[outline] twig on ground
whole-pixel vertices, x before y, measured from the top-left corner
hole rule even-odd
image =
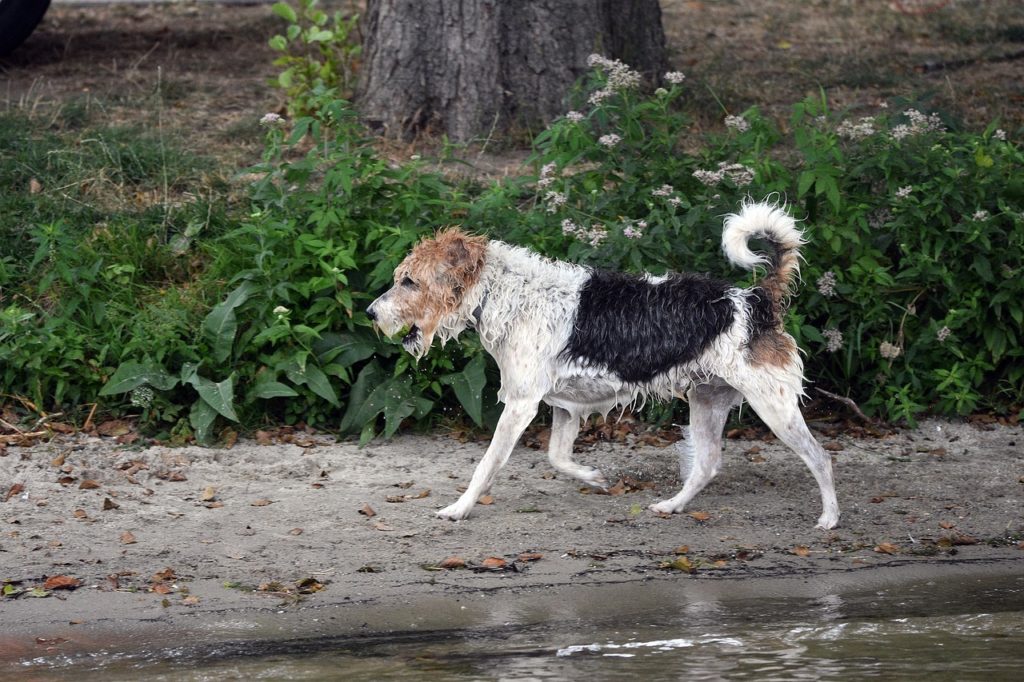
[[[870,425],[873,421],[864,414],[856,403],[851,399],[847,397],[841,396],[815,386],[815,390],[827,397],[843,404],[850,408],[856,415],[859,418]]]

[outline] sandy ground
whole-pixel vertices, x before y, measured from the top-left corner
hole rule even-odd
[[[432,512],[456,499],[485,445],[414,434],[365,446],[300,433],[221,449],[119,446],[113,438],[66,436],[30,447],[8,447],[0,460],[0,576],[14,595],[0,599],[0,659],[94,645],[99,633],[157,627],[163,637],[184,623],[252,623],[280,618],[314,627],[324,607],[356,629],[414,627],[418,617],[442,626],[460,621],[445,609],[461,599],[536,599],[568,588],[647,585],[652,594],[694,583],[756,587],[758,581],[793,578],[825,585],[878,572],[963,571],[965,565],[1024,571],[1024,431],[1021,426],[935,422],[880,438],[821,437],[833,451],[842,515],[841,527],[825,532],[812,527],[820,511],[814,482],[798,459],[773,440],[727,440],[724,470],[686,514],[660,519],[645,506],[677,488],[676,446],[599,443],[578,453],[578,459],[631,482],[620,495],[595,494],[554,473],[542,452],[520,446],[498,478],[491,504],[478,506],[472,519],[457,523],[440,520]],[[31,590],[61,582],[59,575],[81,582],[75,589]],[[439,569],[452,556],[466,567]]]

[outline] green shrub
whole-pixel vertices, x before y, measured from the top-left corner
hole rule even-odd
[[[644,96],[626,66],[598,58],[571,111],[537,137],[533,161],[537,174],[482,186],[451,182],[416,159],[399,163],[384,157],[336,90],[319,83],[302,92],[304,114],[289,121],[268,114],[266,153],[254,172],[250,207],[228,230],[204,228],[198,208],[166,235],[150,219],[118,219],[80,246],[67,225],[52,221],[36,224],[30,266],[0,260],[0,283],[21,292],[0,310],[0,367],[7,392],[31,394],[41,405],[93,400],[103,380],[102,396],[124,396],[151,424],[180,433],[185,427],[206,441],[226,422],[297,421],[368,437],[393,434],[403,422],[431,423],[454,408],[485,425],[495,413],[496,370],[471,333],[415,362],[393,341],[376,337],[363,310],[390,284],[392,271],[414,243],[441,226],[461,221],[468,229],[587,265],[639,271],[698,270],[750,283],[752,275],[731,271],[719,251],[721,222],[746,197],[787,199],[806,231],[804,282],[791,306],[787,325],[806,352],[807,375],[812,384],[849,397],[885,419],[913,421],[920,413],[962,414],[977,410],[1016,411],[1024,400],[1021,341],[1024,291],[1021,150],[994,126],[980,134],[949,129],[947,122],[909,110],[849,122],[816,98],[796,104],[785,135],[754,108],[727,118],[724,132],[694,141],[683,108],[686,91],[676,74],[668,88]],[[197,257],[183,267],[182,249]]]

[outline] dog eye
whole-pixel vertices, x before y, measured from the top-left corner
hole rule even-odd
[[[406,276],[402,280],[400,284],[405,287],[416,287],[417,285],[410,277]]]

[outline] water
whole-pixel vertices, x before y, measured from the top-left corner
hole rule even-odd
[[[0,679],[17,668],[23,680],[159,680],[178,681],[235,680],[439,680],[714,680],[718,679],[797,680],[847,679],[1024,680],[1024,574],[991,577],[932,579],[874,589],[827,592],[813,597],[761,597],[726,588],[712,591],[721,598],[707,599],[707,591],[660,583],[612,588],[620,598],[609,599],[600,617],[601,604],[577,602],[554,604],[566,594],[562,590],[547,597],[549,607],[566,615],[532,623],[523,611],[506,624],[448,630],[394,632],[388,635],[299,637],[281,640],[242,639],[204,643],[201,636],[185,646],[44,656],[0,666]]]

